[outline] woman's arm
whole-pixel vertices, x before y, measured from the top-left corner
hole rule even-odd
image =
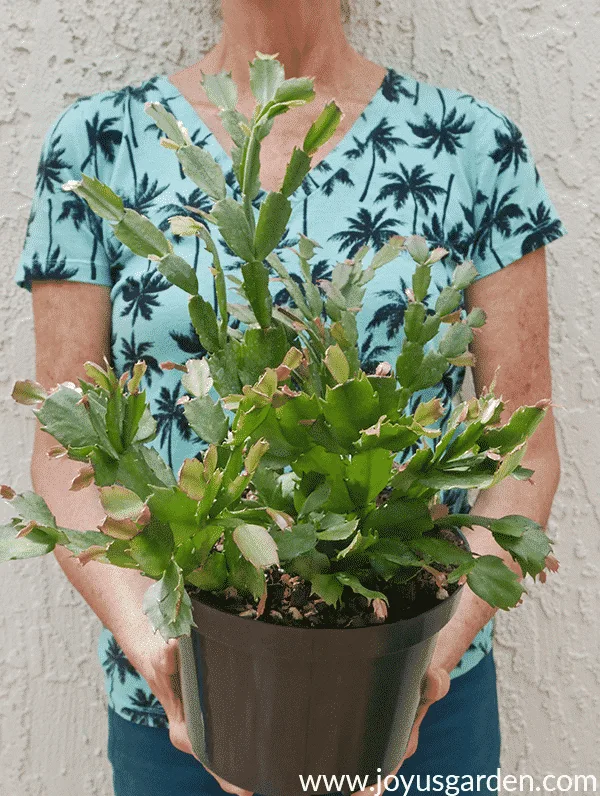
[[[186,727],[178,684],[177,640],[166,642],[153,631],[142,609],[143,594],[154,581],[138,572],[91,561],[83,565],[64,548],[56,546],[54,554],[67,577],[106,627],[111,631],[130,662],[145,679],[167,713],[171,742],[182,751],[193,754]],[[36,379],[48,389],[63,381],[77,382],[77,378],[86,376],[83,366],[88,359],[102,365],[104,356],[110,360],[111,301],[108,287],[77,282],[37,281],[32,284],[36,354]],[[105,517],[95,484],[80,491],[70,491],[69,486],[82,464],[63,458],[49,460],[47,452],[57,441],[37,426],[31,465],[32,481],[35,491],[44,498],[61,526],[79,530],[94,530]],[[215,777],[224,790],[240,796],[249,796],[248,792]]]
[[[495,378],[495,394],[503,397],[506,406],[503,421],[520,405],[533,404],[544,398],[551,398],[552,388],[549,355],[549,322],[545,250],[541,247],[510,266],[472,284],[466,291],[467,308],[481,306],[489,316],[486,324],[476,331],[475,340],[471,347],[476,360],[473,370],[474,383],[477,394]],[[497,517],[509,514],[523,514],[546,526],[559,480],[560,466],[552,408],[549,408],[544,419],[528,443],[523,465],[535,471],[531,482],[509,478],[489,490],[480,490],[471,512],[484,516]],[[433,662],[450,672],[458,662],[476,634],[496,611],[466,588],[455,616],[440,635]],[[521,577],[522,573],[519,566],[493,539],[488,530],[477,527],[472,530],[464,529],[472,549],[478,553],[499,555]]]
[[[522,404],[533,404],[542,399],[551,397],[551,373],[549,357],[549,318],[545,251],[542,247],[501,270],[475,282],[466,289],[466,307],[468,311],[474,306],[482,307],[488,315],[487,323],[477,330],[471,349],[477,361],[472,371],[477,395],[495,379],[494,393],[503,398],[506,405],[502,419],[505,423],[510,413]],[[498,518],[508,514],[522,514],[546,526],[559,480],[560,466],[553,415],[551,407],[527,445],[527,452],[522,464],[535,471],[531,481],[519,481],[510,477],[488,490],[480,490],[471,513]],[[466,584],[455,616],[440,632],[428,674],[426,689],[405,757],[412,755],[417,748],[419,727],[428,707],[447,693],[450,684],[449,675],[482,627],[492,618],[496,611],[471,591]],[[517,563],[495,541],[486,528],[463,529],[474,552],[500,556],[521,578],[523,573]]]
[[[106,627],[112,632],[128,659],[147,681],[167,713],[172,743],[184,751],[192,752],[184,723],[182,704],[174,695],[171,679],[177,672],[176,643],[166,644],[158,634],[154,634],[142,609],[142,595],[153,581],[137,572],[91,561],[84,566],[64,548],[57,547],[54,554],[67,577]],[[77,378],[86,376],[83,365],[88,359],[103,365],[103,356],[110,360],[110,293],[108,287],[77,282],[33,281],[32,288],[36,353],[36,379],[48,389],[63,381],[77,382]],[[93,485],[79,491],[69,491],[70,483],[81,467],[80,463],[65,458],[49,459],[46,452],[57,442],[37,425],[31,464],[32,481],[35,491],[44,497],[61,526],[81,530],[94,530],[104,518],[97,488]]]

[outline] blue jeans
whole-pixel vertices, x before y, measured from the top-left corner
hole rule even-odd
[[[495,774],[500,764],[500,738],[495,666],[492,652],[488,653],[483,660],[466,673],[453,679],[448,694],[429,709],[421,725],[419,745],[416,753],[405,761],[399,773],[404,777],[395,793],[403,795],[411,776],[415,775],[409,793],[413,795],[426,790],[426,777],[435,775],[453,778],[445,781],[456,787],[449,792],[456,792],[457,777]],[[142,726],[125,719],[109,708],[109,729],[108,756],[112,765],[115,796],[224,796],[224,792],[213,778],[195,758],[178,750],[170,743],[168,730]],[[433,782],[430,789],[435,793],[437,783]],[[490,793],[482,788],[479,793]]]

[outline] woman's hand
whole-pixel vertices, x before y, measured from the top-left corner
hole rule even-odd
[[[135,638],[123,645],[126,657],[147,682],[152,692],[160,702],[166,712],[169,725],[170,741],[176,748],[197,758],[193,751],[185,722],[179,675],[179,645],[177,639],[166,642],[157,634],[153,633],[148,624],[147,629],[135,634]],[[217,781],[222,789],[229,793],[239,796],[251,796],[252,791],[247,791],[223,780],[207,768],[209,772]]]
[[[420,727],[427,711],[433,703],[443,698],[448,692],[450,685],[450,678],[448,672],[443,668],[436,666],[430,666],[426,674],[426,680],[416,717],[413,726],[406,751],[400,765],[393,773],[397,773],[404,761],[415,753],[418,745]]]

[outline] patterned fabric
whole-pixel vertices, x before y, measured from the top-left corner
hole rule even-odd
[[[518,127],[499,110],[459,90],[442,89],[389,69],[381,85],[356,122],[325,159],[317,163],[291,198],[292,214],[278,255],[294,269],[295,257],[285,248],[295,245],[301,232],[321,243],[311,268],[314,282],[329,276],[334,262],[353,256],[364,243],[378,248],[393,234],[422,234],[433,245],[443,245],[451,254],[433,267],[427,303],[432,309],[441,289],[450,282],[454,265],[471,256],[483,278],[565,233]],[[61,184],[86,172],[109,184],[129,206],[145,214],[172,239],[176,250],[197,270],[201,293],[215,301],[207,254],[198,239],[171,236],[168,216],[194,214],[186,206],[208,210],[212,202],[185,177],[174,154],[159,145],[161,134],[144,110],[144,101],[159,101],[186,126],[194,143],[206,148],[227,172],[228,194],[237,199],[230,157],[167,76],[160,74],[137,86],[129,85],[78,99],[61,112],[48,130],[42,148],[30,217],[15,281],[30,291],[32,280],[64,279],[109,286],[112,303],[112,354],[116,370],[122,373],[142,357],[147,364],[146,392],[160,431],[153,444],[177,472],[184,458],[197,454],[200,441],[188,427],[177,401],[181,394],[178,371],[161,371],[159,363],[166,360],[181,362],[204,353],[188,317],[186,293],[168,283],[152,262],[132,253],[115,239],[108,223],[99,219],[76,194],[61,191]],[[369,371],[382,359],[394,363],[402,342],[401,328],[414,264],[406,253],[380,269],[368,287],[363,308],[358,318],[362,364]],[[166,719],[161,706],[105,628],[99,640],[99,656],[104,667],[110,704],[126,719],[153,726],[164,726]],[[416,396],[408,410],[413,412],[418,401],[438,396],[446,403],[460,391],[465,368],[450,367],[439,385]],[[491,621],[478,635],[452,676],[469,671],[491,647]],[[234,276],[240,264],[223,240],[217,240],[224,269]],[[466,492],[455,489],[442,495],[453,511],[469,509]],[[280,305],[292,302],[286,290],[273,280],[274,297]],[[231,284],[231,300],[238,298]]]

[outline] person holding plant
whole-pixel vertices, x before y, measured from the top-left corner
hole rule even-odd
[[[550,397],[545,245],[566,232],[547,194],[519,128],[498,109],[461,91],[439,88],[369,61],[351,47],[344,34],[340,7],[335,0],[292,0],[280,6],[264,0],[222,0],[222,38],[200,61],[170,77],[156,74],[142,84],[80,98],[57,116],[44,141],[32,209],[15,281],[32,292],[35,323],[37,381],[48,387],[83,376],[85,361],[109,359],[122,374],[144,359],[147,395],[158,423],[157,449],[175,472],[200,446],[182,411],[177,365],[207,353],[191,324],[182,292],[165,279],[153,260],[129,250],[79,197],[59,189],[85,172],[94,175],[167,234],[171,216],[186,216],[197,223],[212,206],[204,191],[193,187],[149,124],[144,103],[158,102],[180,120],[191,140],[211,154],[230,177],[235,167],[217,111],[204,95],[200,78],[227,69],[240,87],[237,108],[249,118],[256,99],[246,64],[258,53],[276,52],[288,78],[314,75],[317,96],[334,97],[345,115],[300,184],[288,197],[292,208],[278,255],[306,236],[322,244],[310,265],[312,283],[325,290],[335,261],[354,258],[366,244],[380,247],[393,236],[419,236],[447,250],[427,289],[431,307],[450,283],[456,264],[472,258],[479,275],[465,290],[465,310],[481,306],[492,319],[476,333],[471,349],[476,393],[495,380],[497,391],[511,407]],[[99,649],[109,693],[109,750],[117,796],[243,792],[238,786],[213,778],[191,754],[177,683],[177,643],[154,634],[140,605],[151,580],[136,571],[81,562],[59,545],[55,552],[61,568],[104,624]],[[498,766],[500,745],[494,663],[491,647],[493,608],[467,588],[457,612],[439,636],[421,706],[402,768],[402,774],[494,774]],[[411,262],[385,264],[369,283],[357,321],[361,367],[372,374],[381,362],[395,362],[401,350],[401,330],[411,293]],[[478,495],[471,513],[495,518],[523,512],[545,526],[559,478],[559,463],[551,409],[528,446],[523,465],[536,471],[534,482],[510,478]],[[106,515],[94,491],[68,489],[80,468],[65,458],[47,464],[54,443],[37,430],[32,461],[32,481],[63,527],[85,529],[101,525]],[[278,190],[299,128],[308,129],[321,110],[308,103],[276,118],[272,133],[262,141],[260,180],[265,190]],[[169,231],[177,252],[193,264],[201,295],[217,307],[220,301],[199,238]],[[482,527],[464,531],[474,552],[501,556],[520,577],[521,569]],[[431,395],[447,402],[460,391],[469,356],[447,369]],[[217,240],[223,270],[235,279],[241,260],[224,239]],[[470,512],[466,488],[447,489],[443,498],[454,514]],[[293,286],[271,281],[276,306],[294,307]],[[228,193],[237,198],[233,179],[226,182]]]

